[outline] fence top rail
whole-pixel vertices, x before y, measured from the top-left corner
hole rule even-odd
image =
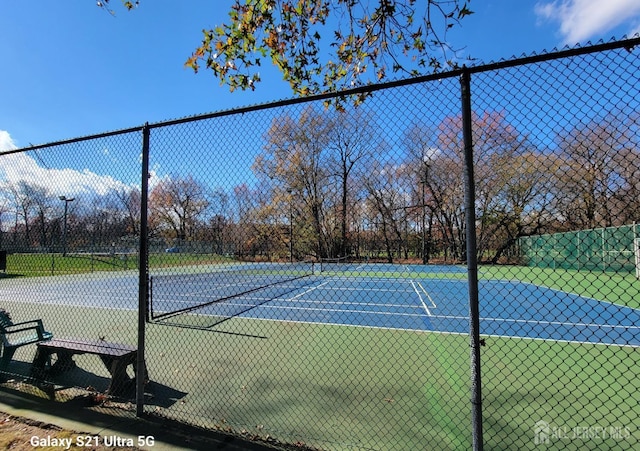
[[[387,89],[432,81],[458,77],[465,73],[470,74],[486,72],[536,63],[596,53],[624,48],[631,53],[640,43],[640,34],[633,37],[585,46],[580,46],[518,58],[474,66],[464,66],[449,71],[363,86],[338,92],[324,93],[311,96],[292,98],[249,106],[230,109],[140,125],[124,129],[107,132],[9,150],[0,152],[0,156],[62,145],[123,134],[142,131],[145,127],[152,128],[158,128],[213,118],[240,114],[286,106],[365,94]]]
[[[35,145],[31,145],[27,147],[12,149],[0,152],[0,156],[12,154],[20,153],[52,147],[71,144],[79,142],[103,138],[113,136],[137,132],[141,131],[145,126],[137,126],[139,127],[134,127],[106,132],[63,140],[47,143]]]
[[[596,232],[603,233],[607,231],[611,231],[622,230],[622,229],[635,231],[638,228],[639,224],[635,223],[630,224],[625,224],[617,226],[599,227],[589,229],[569,230],[565,231],[542,234],[522,236],[523,239],[552,237],[570,234],[585,233],[592,233]]]

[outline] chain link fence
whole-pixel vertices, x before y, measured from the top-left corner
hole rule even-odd
[[[639,268],[636,262],[636,255],[640,255],[635,247],[639,236],[640,225],[635,224],[609,227],[530,236],[520,238],[519,242],[525,265],[553,268],[598,270],[635,273]]]
[[[6,270],[0,282],[1,305],[14,322],[38,319],[53,338],[37,336],[38,327],[16,334],[4,320],[2,369],[7,389],[23,388],[62,401],[78,396],[91,399],[95,409],[135,415],[152,415],[183,423],[311,449],[628,449],[638,448],[640,314],[636,252],[622,230],[633,230],[639,216],[640,126],[638,38],[369,87],[344,93],[249,107],[4,153],[0,159],[0,247],[6,254]]]
[[[136,129],[32,148],[27,151],[7,150],[0,159],[0,248],[5,256],[6,267],[0,275],[0,329],[2,340],[2,380],[11,388],[21,389],[66,403],[80,396],[94,400],[96,404],[125,406],[124,399],[107,397],[104,393],[109,389],[109,394],[125,393],[124,378],[116,379],[117,384],[112,384],[110,358],[105,350],[104,361],[90,354],[78,355],[73,361],[63,352],[48,354],[47,349],[37,347],[36,342],[50,343],[50,338],[104,345],[114,342],[135,348],[137,341],[136,323],[140,225],[140,134]],[[52,367],[47,376],[39,374],[38,361]],[[40,355],[36,360],[36,348]]]

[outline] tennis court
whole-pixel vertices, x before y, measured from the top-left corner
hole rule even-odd
[[[379,264],[331,266],[318,271],[282,264],[253,263],[233,272],[235,264],[213,267],[152,268],[153,295],[150,301],[157,314],[185,307],[189,310],[166,315],[147,327],[145,352],[155,386],[150,408],[168,416],[205,418],[209,427],[222,427],[244,418],[261,427],[255,431],[284,434],[279,426],[290,423],[291,430],[322,443],[343,443],[346,437],[362,449],[420,449],[425,442],[438,443],[445,434],[451,449],[469,449],[467,430],[462,426],[469,414],[462,407],[468,398],[468,288],[465,267]],[[618,395],[637,381],[638,310],[524,281],[535,274],[521,266],[504,272],[520,280],[510,280],[492,267],[481,269],[480,294],[481,332],[488,345],[483,348],[485,411],[491,443],[503,442],[516,435],[533,444],[532,428],[537,418],[560,418],[568,408],[581,421],[588,415],[601,415],[598,407],[612,398],[616,404],[602,421],[611,424],[633,424],[635,397]],[[60,336],[101,337],[124,343],[135,343],[138,279],[135,271],[4,280],[0,292],[17,318],[41,316],[49,329]],[[83,363],[75,383],[82,387],[100,383],[101,369],[92,360]],[[540,393],[534,401],[504,389],[504,375],[521,383],[523,392]],[[502,420],[518,426],[512,436],[496,427]],[[334,428],[328,427],[337,411],[339,418]],[[32,362],[32,355],[24,352],[22,362]],[[408,419],[425,426],[414,429]],[[376,432],[381,423],[389,434]],[[27,365],[12,367],[29,371]],[[165,275],[167,284],[157,282]]]
[[[165,323],[179,325],[189,324],[180,316],[199,317],[198,323],[211,328],[232,318],[242,318],[438,332],[460,334],[468,333],[468,287],[465,268],[454,266],[351,265],[325,267],[322,272],[278,271],[278,280],[268,273],[269,266],[251,266],[251,272],[239,275],[231,270],[184,276],[172,275],[162,284],[153,285],[152,308]],[[482,335],[635,346],[640,345],[640,310],[520,281],[480,280],[479,285],[481,331]]]

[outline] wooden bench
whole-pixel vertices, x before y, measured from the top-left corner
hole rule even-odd
[[[2,356],[0,360],[0,371],[6,370],[15,352],[19,347],[31,344],[38,343],[52,339],[53,334],[45,330],[41,319],[32,320],[15,323],[13,323],[9,314],[4,309],[0,309],[0,332],[2,343]]]
[[[37,343],[38,348],[33,363],[33,372],[34,376],[41,379],[47,374],[56,374],[73,368],[77,365],[73,360],[73,355],[86,354],[98,355],[111,375],[110,383],[106,393],[110,395],[124,394],[128,388],[133,387],[132,380],[127,373],[127,366],[133,365],[134,375],[136,374],[137,348],[129,345],[98,340],[90,341],[80,339],[64,338]],[[58,359],[51,365],[51,357],[54,353]],[[149,379],[145,366],[144,373],[145,382]]]

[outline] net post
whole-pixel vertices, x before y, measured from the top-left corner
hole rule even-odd
[[[149,168],[149,152],[150,128],[148,122],[143,127],[142,132],[143,136],[142,149],[141,186],[140,231],[138,277],[139,284],[138,303],[138,325],[136,375],[136,416],[141,417],[144,412],[144,388],[147,371],[146,372],[145,353],[145,330],[148,312],[148,281],[149,277],[148,264],[148,190]]]
[[[462,122],[464,150],[464,178],[466,233],[466,252],[469,288],[470,338],[471,356],[471,396],[473,439],[473,449],[479,451],[483,449],[482,401],[481,392],[480,351],[481,342],[480,338],[478,282],[476,225],[475,204],[475,190],[473,152],[471,91],[470,83],[471,77],[469,70],[464,66],[460,77],[462,109]]]
[[[634,251],[635,269],[635,273],[636,279],[640,279],[640,238],[634,238],[633,244]]]
[[[633,249],[635,268],[635,273],[636,279],[640,279],[640,239],[638,236],[637,230],[638,224],[634,221],[632,226],[633,232]]]

